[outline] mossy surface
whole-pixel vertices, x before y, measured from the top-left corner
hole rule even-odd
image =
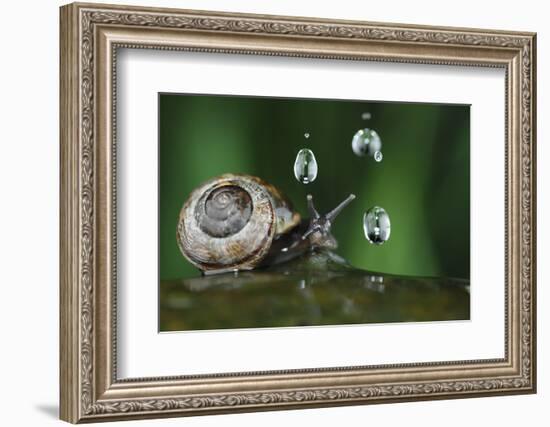
[[[160,332],[171,331],[331,325],[458,320],[470,320],[470,304],[469,281],[460,279],[410,277],[382,274],[355,268],[333,252],[323,251],[308,253],[289,262],[259,270],[160,282]]]

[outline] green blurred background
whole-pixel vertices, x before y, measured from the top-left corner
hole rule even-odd
[[[159,259],[161,280],[198,276],[199,272],[181,255],[176,242],[176,227],[180,209],[192,190],[207,179],[223,173],[244,173],[258,176],[280,188],[303,216],[307,216],[305,194],[312,193],[318,210],[326,213],[352,192],[358,197],[338,217],[333,226],[333,233],[340,245],[337,252],[356,267],[381,272],[414,276],[443,276],[470,279],[470,229],[469,106],[459,105],[249,97],[172,94],[159,94],[159,195]],[[363,212],[374,205],[383,207],[391,218],[391,239],[382,246],[370,245],[364,236],[362,226]],[[383,162],[377,163],[370,157],[356,157],[351,148],[351,140],[356,131],[366,127],[376,130],[382,139]],[[294,179],[293,166],[298,149],[307,147],[313,150],[319,165],[317,180],[307,186]],[[371,120],[361,119],[364,112],[371,113]]]

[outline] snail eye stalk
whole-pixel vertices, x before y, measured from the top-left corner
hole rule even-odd
[[[350,203],[354,200],[356,196],[354,194],[350,194],[349,196],[336,207],[333,210],[326,214],[327,221],[328,220],[332,222],[341,211]]]
[[[326,215],[319,214],[314,205],[312,195],[307,195],[307,200],[308,210],[311,216],[308,228],[302,237],[302,241],[306,239],[315,232],[321,233],[321,235],[326,236],[330,235],[330,231],[332,223],[338,214],[350,203],[355,199],[355,195],[351,193],[348,197]]]
[[[313,219],[317,219],[321,216],[320,215],[316,209],[313,202],[313,196],[310,194],[308,194],[307,197],[307,207],[311,218]]]

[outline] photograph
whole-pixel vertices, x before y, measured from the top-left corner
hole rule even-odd
[[[309,99],[207,94],[158,93],[159,332],[253,328],[263,328],[434,321],[470,320],[470,105],[335,99]]]
[[[14,189],[27,208],[15,209],[16,215],[36,214],[42,196],[52,200],[51,191],[36,191],[48,174],[36,179],[17,159],[38,159],[48,171],[58,161],[59,210],[55,227],[11,226],[19,242],[10,252],[44,239],[21,237],[21,230],[58,233],[58,261],[38,256],[36,260],[59,273],[59,291],[38,298],[40,319],[52,319],[44,310],[56,310],[54,342],[59,337],[59,353],[42,356],[35,377],[59,375],[55,388],[60,419],[72,423],[103,422],[165,418],[247,413],[254,424],[291,409],[306,409],[411,402],[380,413],[382,422],[410,419],[402,411],[435,400],[443,420],[454,418],[448,398],[467,406],[467,398],[537,394],[537,316],[546,313],[537,309],[537,244],[537,186],[537,114],[537,71],[540,13],[525,21],[507,5],[458,9],[451,16],[435,7],[390,8],[380,15],[356,2],[353,8],[275,8],[254,4],[248,10],[237,5],[206,9],[110,4],[74,3],[61,6],[58,14],[48,16],[44,4],[32,15],[59,29],[40,32],[55,39],[49,49],[34,49],[31,63],[17,53],[30,70],[42,60],[59,70],[59,83],[39,85],[57,97],[31,123],[28,111],[7,141],[21,139],[21,130],[43,133],[53,124],[60,138],[54,157],[28,155],[28,144],[7,144],[26,152],[6,158],[24,172],[28,190]],[[10,297],[9,319],[21,319],[19,299]],[[526,419],[519,407],[511,405],[507,420]],[[28,265],[28,255],[14,278],[5,283],[18,283]],[[16,96],[10,111],[21,105],[20,85],[12,85]],[[36,412],[53,412],[42,399]],[[16,353],[35,355],[37,344]],[[477,413],[457,407],[460,413],[478,419]],[[15,407],[14,414],[29,413],[28,408]],[[502,413],[488,398],[491,413]],[[35,315],[28,331],[37,332]],[[31,137],[41,148],[44,137]],[[291,423],[318,425],[317,420]]]

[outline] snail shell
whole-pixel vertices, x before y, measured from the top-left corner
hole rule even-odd
[[[277,188],[256,177],[246,175],[226,174],[209,180],[193,191],[181,210],[177,230],[177,239],[180,250],[191,263],[206,273],[253,269],[267,256],[273,241],[299,224],[301,220],[299,214],[293,210],[290,203]]]

